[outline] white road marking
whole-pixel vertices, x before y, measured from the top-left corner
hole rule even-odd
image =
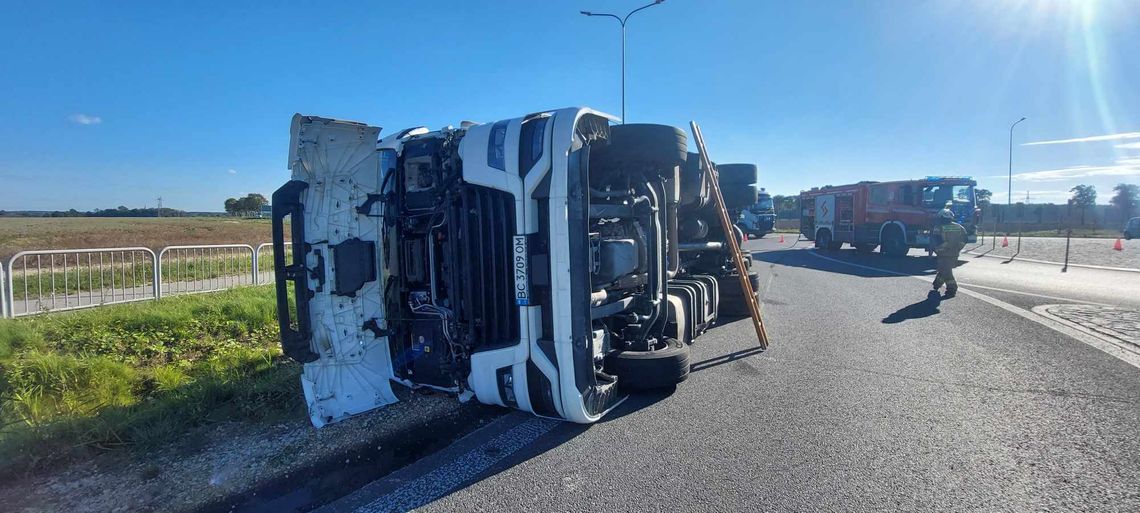
[[[1076,340],[1121,360],[1135,367],[1140,368],[1140,355],[1119,346],[1107,338],[1092,334],[1087,331],[1078,329],[1059,321],[1053,316],[1045,317],[984,294],[960,287],[959,292],[997,307],[1068,336]],[[933,279],[925,276],[917,276],[890,270],[848,262],[823,255],[813,251],[809,251],[814,257],[841,264],[887,274],[913,278],[926,283],[932,283]]]
[[[530,444],[559,424],[561,422],[539,417],[534,417],[515,426],[451,461],[413,480],[357,509],[361,513],[397,511],[402,512],[421,507],[446,495],[462,484],[474,478],[495,464]]]
[[[1001,292],[1023,295],[1045,299],[1049,299],[1075,303],[1090,304],[1100,306],[1115,306],[1113,305],[1084,300],[1046,295],[1009,289],[973,284],[966,284],[958,283],[965,287],[986,289]]]

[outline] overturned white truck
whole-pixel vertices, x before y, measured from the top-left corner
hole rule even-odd
[[[454,392],[460,397],[580,423],[593,423],[622,401],[629,391],[669,387],[685,380],[689,371],[689,345],[721,315],[748,315],[739,280],[729,254],[724,234],[710,198],[711,175],[687,149],[686,133],[669,125],[615,124],[612,116],[585,108],[566,108],[491,123],[436,130],[407,129],[380,139],[380,129],[360,123],[297,115],[292,120],[289,158],[293,178],[272,195],[273,231],[278,313],[284,354],[304,364],[302,386],[312,422],[317,427],[397,401],[390,382]],[[756,168],[752,165],[720,166],[723,189],[752,190],[729,208],[743,208],[755,201]]]

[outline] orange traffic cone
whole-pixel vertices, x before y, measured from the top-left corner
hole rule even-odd
[[[1117,238],[1113,247],[1114,250],[1119,251],[1123,251],[1122,239],[1118,238]]]
[[[1002,242],[1001,246],[1004,248],[1009,246],[1009,243],[1007,235],[1005,238],[1004,236]]]
[[[785,243],[784,235],[782,233],[779,238],[779,243]]]

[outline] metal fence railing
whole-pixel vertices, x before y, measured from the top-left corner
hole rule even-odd
[[[12,256],[5,267],[6,316],[13,317],[52,311],[70,310],[102,305],[156,299],[159,294],[155,278],[159,273],[155,252],[145,247],[24,251]]]
[[[158,255],[161,279],[160,297],[165,296],[216,291],[244,285],[252,285],[257,283],[255,251],[252,246],[243,244],[228,244],[226,245],[206,245],[172,246],[163,248]]]
[[[14,254],[0,269],[0,317],[7,318],[137,301],[156,300],[166,296],[210,292],[241,286],[273,282],[273,245],[266,243],[255,246],[243,244],[172,246],[163,248],[157,253],[144,247],[105,248],[25,251]]]
[[[3,265],[0,265],[0,318],[8,318],[10,315],[8,311],[7,286],[6,272]]]
[[[273,283],[274,264],[273,257],[274,252],[272,243],[262,243],[255,247],[254,252],[254,260],[257,271],[256,276],[256,281],[258,284]]]

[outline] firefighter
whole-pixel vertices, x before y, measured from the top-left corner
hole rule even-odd
[[[935,240],[939,242],[934,249],[937,254],[937,274],[933,283],[933,289],[937,292],[944,284],[946,288],[945,297],[953,297],[956,293],[958,287],[952,271],[957,263],[960,252],[965,247],[966,232],[965,228],[954,221],[954,214],[948,207],[938,213],[938,223],[934,230]]]

